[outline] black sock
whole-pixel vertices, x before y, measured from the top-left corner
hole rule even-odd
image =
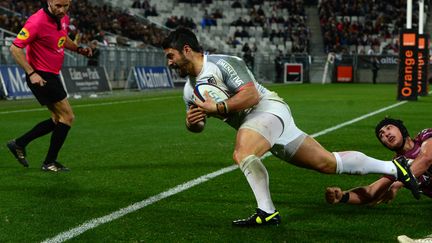
[[[26,147],[29,143],[35,139],[47,134],[53,131],[56,125],[52,120],[51,118],[50,118],[39,123],[29,131],[22,136],[16,139],[16,144],[21,147]]]
[[[56,161],[57,159],[58,154],[64,142],[71,127],[70,126],[63,123],[59,122],[54,129],[51,136],[50,145],[46,158],[44,163],[46,164],[51,163]]]

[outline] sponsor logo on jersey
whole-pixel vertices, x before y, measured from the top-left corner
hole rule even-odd
[[[29,31],[25,28],[22,28],[18,34],[17,37],[20,40],[24,40],[28,39],[30,35]]]
[[[208,83],[216,85],[217,83],[214,77],[211,77],[208,79],[207,80]]]
[[[66,39],[66,37],[64,36],[60,38],[58,42],[58,48],[62,48],[64,46]]]
[[[203,77],[199,79],[197,83],[207,83],[215,85],[217,85],[217,83],[214,77]]]
[[[235,83],[239,86],[243,85],[244,84],[243,79],[242,81],[238,75],[238,74],[232,66],[232,65],[225,61],[226,60],[221,59],[216,63],[221,66],[223,66],[222,67],[230,76],[230,77],[234,83]]]

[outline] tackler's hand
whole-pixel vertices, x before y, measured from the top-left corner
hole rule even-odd
[[[326,190],[325,195],[326,201],[330,204],[334,204],[339,203],[342,198],[343,194],[343,191],[340,189],[342,188],[334,187],[328,187]]]

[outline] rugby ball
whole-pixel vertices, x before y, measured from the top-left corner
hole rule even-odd
[[[195,97],[196,97],[203,102],[205,101],[205,91],[207,91],[210,97],[216,102],[220,102],[225,100],[229,98],[228,94],[223,90],[217,86],[209,83],[201,83],[196,85],[194,89],[194,93]]]

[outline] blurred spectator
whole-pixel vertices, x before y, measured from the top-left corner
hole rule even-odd
[[[263,38],[269,37],[270,43],[277,45],[285,45],[287,48],[287,43],[289,42],[290,51],[301,52],[309,52],[310,35],[310,31],[306,23],[307,19],[303,5],[304,0],[286,1],[279,0],[275,1],[268,1],[270,4],[270,8],[265,11],[262,6],[262,1],[256,0],[248,0],[245,5],[250,8],[249,12],[249,16],[240,15],[229,25],[243,27],[255,26],[260,27],[260,34],[251,33],[254,37]],[[238,29],[234,32],[234,37],[247,38],[250,36],[246,28],[245,31]],[[284,15],[285,11],[290,13],[288,15]]]
[[[255,43],[253,43],[253,46],[251,48],[252,53],[256,53],[258,50],[257,44]]]
[[[191,18],[187,17],[181,16],[179,20],[177,16],[172,16],[168,18],[165,24],[165,26],[169,28],[174,29],[181,26],[184,27],[191,29],[196,29],[196,25]]]
[[[334,51],[336,45],[343,45],[370,46],[380,44],[388,39],[399,38],[399,29],[404,28],[405,21],[406,0],[384,0],[380,1],[372,0],[320,0],[318,6],[321,29],[324,39],[325,51],[328,52]],[[418,8],[413,8],[413,18],[412,20],[414,30],[418,22]],[[425,8],[428,9],[432,1],[425,1]],[[331,37],[333,41],[329,41]]]
[[[231,6],[233,8],[242,8],[242,5],[239,0],[235,0]]]
[[[216,19],[214,19],[208,12],[206,8],[204,11],[204,13],[201,23],[202,29],[204,29],[208,26],[216,26],[217,24]]]
[[[82,34],[80,30],[76,28],[76,20],[73,18],[71,18],[70,21],[69,29],[69,33],[68,33],[71,40],[78,45],[80,45],[82,40]]]
[[[220,9],[216,9],[212,14],[212,17],[216,19],[219,19],[224,17],[223,14]]]
[[[150,9],[151,7],[149,0],[144,0],[141,5],[142,8],[145,9]]]
[[[108,46],[109,43],[108,42],[106,38],[105,37],[105,32],[101,30],[102,31],[100,31],[96,34],[95,39],[96,40],[100,43],[101,43],[106,46]]]
[[[245,43],[242,48],[242,52],[246,53],[247,52],[251,51],[251,48],[250,48],[248,43]]]
[[[169,17],[165,23],[165,26],[171,29],[175,29],[178,25],[177,20],[177,16],[172,16],[170,17]]]
[[[246,30],[247,29],[243,27],[241,31],[241,36],[239,37],[245,38],[249,38],[250,36],[249,32]]]
[[[138,9],[142,7],[141,5],[141,1],[139,0],[135,0],[132,5],[132,8],[134,8]]]
[[[99,60],[100,52],[98,48],[98,41],[96,40],[92,40],[89,45],[89,46],[92,50],[93,55],[92,56],[88,58],[87,66],[98,66]]]
[[[396,55],[398,53],[399,49],[399,39],[396,39],[390,43],[383,48],[383,54]]]
[[[275,72],[276,76],[275,81],[277,83],[283,83],[283,79],[284,61],[284,56],[282,52],[283,51],[279,51],[277,56],[276,57],[274,61],[275,67]]]
[[[147,45],[159,46],[166,32],[154,24],[145,23],[128,14],[127,11],[116,9],[108,5],[94,5],[92,1],[86,0],[71,1],[70,16],[76,20],[73,25],[76,31],[73,35],[79,35],[75,39],[81,43],[85,44],[98,37],[101,41],[101,43],[108,44],[100,35],[99,31],[95,32],[94,30],[101,30],[142,42]],[[9,15],[6,21],[0,20],[0,27],[16,33],[21,29],[26,17],[40,9],[46,2],[46,0],[37,1],[31,0],[2,0],[0,4],[12,12],[18,13]],[[149,0],[140,1],[142,10],[144,7],[147,11],[146,15],[157,15],[156,8],[150,6]]]
[[[115,37],[117,45],[118,46],[122,47],[126,47],[130,46],[128,42],[127,38],[126,38],[122,36],[119,35]]]
[[[145,7],[144,10],[144,15],[145,17],[152,16],[157,16],[159,15],[156,9],[156,5],[152,5],[154,6]],[[147,2],[149,1],[144,1]]]
[[[252,72],[254,72],[254,57],[252,53],[251,49],[248,49],[245,53],[244,51],[243,59],[245,62],[245,63],[247,66],[251,71]]]
[[[231,36],[229,36],[227,41],[225,42],[234,49],[238,46],[237,45],[241,44],[241,42],[235,38],[234,38]]]
[[[378,75],[378,72],[380,68],[380,66],[379,68],[380,62],[377,56],[375,56],[375,55],[371,57],[371,64],[372,76],[372,80],[373,84],[376,84]]]
[[[243,26],[240,30],[238,27],[234,33],[234,37],[245,38],[251,37],[250,36],[248,32]]]

